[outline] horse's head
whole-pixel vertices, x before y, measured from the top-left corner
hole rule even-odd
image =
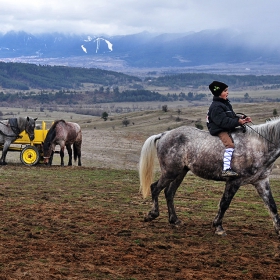
[[[43,151],[44,163],[47,164],[51,164],[53,152],[54,152],[56,143],[55,141],[56,135],[56,121],[51,127],[48,132],[44,141],[43,146]]]
[[[30,140],[33,141],[34,139],[34,135],[35,123],[37,119],[38,118],[32,119],[34,118],[27,117],[26,119],[25,130],[28,135]]]
[[[47,164],[48,164],[52,155],[53,147],[52,148],[52,143],[48,141],[46,141],[48,139],[45,139],[44,145],[43,143],[43,149],[44,163]]]

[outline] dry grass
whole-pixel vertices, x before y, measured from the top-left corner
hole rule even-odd
[[[38,125],[43,120],[47,122],[48,129],[55,119],[62,119],[79,123],[81,125],[83,133],[82,164],[85,166],[118,168],[121,169],[137,169],[138,162],[141,148],[146,138],[152,135],[180,126],[185,125],[194,126],[199,121],[206,130],[205,119],[209,104],[197,105],[186,102],[179,102],[165,103],[168,107],[168,112],[162,112],[162,103],[153,102],[155,103],[131,104],[114,104],[114,106],[121,106],[124,108],[130,108],[134,112],[119,114],[109,114],[109,119],[105,121],[99,117],[64,112],[50,111],[40,112],[39,107],[37,110],[33,109],[24,110],[20,108],[0,108],[3,113],[14,112],[16,117],[18,114],[25,116],[38,117]],[[268,118],[273,117],[273,110],[275,109],[280,113],[280,103],[264,103],[256,104],[252,103],[244,104],[237,103],[232,105],[236,112],[243,112],[252,117],[254,124],[264,123]],[[19,153],[8,153],[8,161],[19,162]],[[131,122],[126,128],[122,123],[125,118]],[[59,164],[59,155],[55,155],[54,164]],[[108,108],[109,104],[104,104],[104,109]],[[5,115],[9,118],[13,115]],[[180,121],[176,121],[179,116]],[[180,115],[177,111],[180,110]]]

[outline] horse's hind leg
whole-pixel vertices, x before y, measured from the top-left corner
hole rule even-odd
[[[68,153],[69,157],[68,166],[72,166],[72,150],[71,145],[66,145],[66,146]]]
[[[222,220],[227,209],[228,209],[231,202],[234,196],[238,190],[240,186],[240,184],[239,180],[228,180],[226,183],[225,189],[219,205],[219,208],[218,213],[214,220],[212,225],[216,229],[215,233],[218,235],[224,236],[227,234],[226,233],[222,226]]]
[[[2,155],[0,159],[0,165],[7,165],[6,158],[7,153],[10,145],[12,143],[8,142],[5,142],[3,148]]]
[[[152,209],[144,219],[144,221],[151,221],[158,217],[159,216],[159,212],[158,197],[160,193],[165,187],[169,185],[170,181],[171,180],[167,180],[162,177],[160,179],[152,184],[151,185],[151,192],[153,203]]]
[[[6,161],[5,160],[7,152],[8,151],[4,151],[3,149],[2,155],[0,159],[0,165],[7,165]]]
[[[78,142],[74,142],[73,146],[74,154],[74,158],[75,162],[78,157],[78,166],[79,166],[83,165],[81,163],[81,146],[82,142],[80,141],[76,141]]]
[[[64,146],[63,148],[61,147],[60,151],[61,165],[62,166],[64,166]]]
[[[185,167],[181,173],[177,176],[175,180],[171,182],[169,186],[165,188],[165,194],[168,210],[169,216],[169,220],[170,224],[174,224],[177,225],[181,224],[181,222],[177,217],[174,205],[174,197],[177,190],[183,180],[185,176],[189,170]]]
[[[280,235],[280,221],[279,216],[277,211],[277,207],[273,197],[272,194],[268,178],[258,182],[255,184],[254,185],[256,188],[258,193],[263,200],[265,204],[269,211],[270,215],[272,218],[274,227],[277,234]]]

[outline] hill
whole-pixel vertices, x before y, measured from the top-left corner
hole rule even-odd
[[[138,78],[117,72],[91,68],[68,67],[60,66],[39,65],[24,63],[8,63],[0,62],[0,84],[2,88],[10,89],[29,90],[30,88],[43,89],[75,89],[80,87],[85,83],[96,84],[106,86],[115,86],[142,81]]]
[[[9,104],[9,106],[30,106],[27,104],[40,105],[49,104],[56,105],[69,105],[74,106],[86,104],[130,102],[151,102],[158,101],[163,102],[186,101],[207,101],[212,96],[209,94],[208,85],[214,80],[220,80],[226,82],[233,91],[245,92],[240,95],[233,98],[237,102],[250,102],[279,101],[279,96],[277,93],[280,87],[280,76],[276,75],[264,75],[260,76],[252,75],[224,75],[218,74],[196,73],[167,74],[163,76],[158,76],[151,72],[149,76],[144,78],[128,75],[123,73],[92,68],[40,65],[24,63],[8,63],[0,62],[0,87],[3,89],[0,92],[0,105],[5,106]],[[251,94],[251,92],[256,90],[263,93],[256,98],[256,93]]]
[[[41,64],[95,67],[119,71],[123,71],[128,68],[141,69],[166,69],[179,68],[191,72],[193,68],[201,72],[201,67],[208,66],[208,70],[218,70],[239,73],[244,72],[265,74],[268,69],[279,75],[280,52],[278,46],[267,45],[253,34],[243,33],[223,29],[221,30],[204,30],[199,32],[163,34],[157,34],[145,32],[137,34],[117,36],[100,36],[92,34],[85,34],[75,35],[55,33],[39,34],[12,31],[5,34],[0,34],[0,57],[5,61],[15,61]]]

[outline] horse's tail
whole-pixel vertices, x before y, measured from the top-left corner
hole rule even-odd
[[[149,137],[145,142],[142,148],[140,157],[139,166],[139,167],[140,189],[139,190],[142,194],[145,199],[150,193],[151,192],[150,187],[154,174],[154,159],[156,155],[156,144],[157,140],[159,140],[162,135],[163,134],[157,134],[159,135],[154,135]]]

